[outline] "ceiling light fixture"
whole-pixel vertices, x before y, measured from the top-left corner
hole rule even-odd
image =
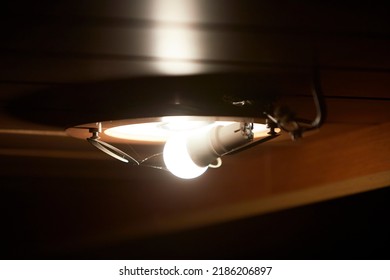
[[[282,131],[289,133],[293,140],[301,137],[306,132],[318,128],[323,124],[325,116],[325,104],[322,97],[319,79],[315,77],[312,90],[316,113],[316,118],[312,121],[297,119],[287,108],[275,106],[272,102],[260,105],[261,111],[257,111],[256,100],[240,99],[224,96],[223,101],[229,106],[253,113],[249,108],[255,108],[257,113],[252,116],[227,116],[182,115],[178,114],[159,117],[138,118],[102,121],[75,126],[67,129],[67,133],[75,137],[87,139],[92,145],[107,154],[123,162],[170,171],[173,175],[185,179],[191,179],[200,176],[209,168],[219,168],[222,164],[221,157],[231,154],[278,137]],[[137,145],[154,145],[158,147],[159,151],[150,155],[142,156],[137,153],[123,151],[118,146],[122,143]],[[119,144],[114,146],[108,142]],[[182,105],[179,101],[174,104]]]

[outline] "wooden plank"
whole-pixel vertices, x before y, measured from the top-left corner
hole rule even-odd
[[[329,98],[325,98],[325,102],[327,107],[327,114],[326,123],[332,124],[362,124],[360,125],[369,124],[378,124],[390,121],[390,113],[388,109],[390,106],[390,100],[370,100],[367,95],[367,99]],[[305,118],[309,120],[313,120],[315,116],[315,109],[314,102],[312,97],[283,97],[279,103],[288,107],[300,117]],[[338,94],[343,94],[343,92],[334,92],[333,93],[336,98]]]
[[[145,205],[139,210],[145,214],[142,218],[119,225],[114,230],[80,238],[73,246],[92,246],[113,240],[121,240],[203,226],[261,214],[376,189],[390,185],[390,123],[382,125],[352,129],[336,135],[328,134],[323,138],[320,133],[307,139],[299,145],[282,145],[278,147],[258,147],[226,159],[222,168],[210,171],[202,178],[192,182],[173,180],[167,175],[158,180],[158,194],[149,191]],[[136,211],[128,209],[121,209],[121,213]]]
[[[321,70],[321,82],[325,96],[356,97],[378,99],[390,99],[390,72],[371,71],[367,71],[327,70]]]

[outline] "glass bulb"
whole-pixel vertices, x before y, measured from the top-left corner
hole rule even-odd
[[[179,133],[168,139],[165,145],[163,153],[163,158],[166,166],[169,171],[174,175],[183,179],[190,179],[195,178],[203,174],[208,168],[208,166],[204,167],[199,166],[194,163],[189,154],[187,148],[187,135],[183,133]]]

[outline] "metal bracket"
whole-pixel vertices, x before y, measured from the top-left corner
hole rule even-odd
[[[312,94],[316,111],[316,118],[312,121],[296,119],[293,113],[288,109],[290,108],[282,107],[276,108],[272,116],[270,113],[264,112],[264,114],[267,118],[268,125],[273,123],[283,130],[289,133],[294,141],[295,140],[301,138],[304,133],[311,130],[318,129],[324,123],[326,116],[326,106],[324,98],[322,91],[320,79],[320,75],[318,69],[313,69],[312,90]],[[274,129],[271,128],[271,133]]]
[[[129,163],[129,160],[135,165],[154,168],[161,170],[166,170],[166,168],[164,167],[151,164],[148,164],[148,161],[154,158],[162,155],[162,153],[153,154],[142,160],[138,161],[133,157],[119,149],[105,142],[100,140],[99,134],[102,130],[101,123],[98,123],[98,128],[89,128],[89,132],[92,133],[92,136],[86,139],[88,142],[101,151],[110,156],[116,159],[125,163]]]
[[[114,158],[123,162],[128,163],[129,159],[134,163],[139,166],[139,162],[135,159],[126,153],[115,147],[105,142],[101,141],[99,136],[99,132],[101,132],[101,125],[99,125],[99,128],[90,128],[89,130],[92,134],[92,136],[88,138],[87,137],[87,141],[98,149],[110,156]]]

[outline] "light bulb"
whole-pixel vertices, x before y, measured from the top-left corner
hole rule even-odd
[[[202,167],[195,164],[191,158],[188,152],[187,145],[187,134],[183,133],[179,133],[169,138],[166,143],[163,152],[163,158],[166,166],[169,171],[174,175],[180,178],[185,179],[192,179],[197,177],[203,174],[208,168],[208,166]]]
[[[248,143],[253,140],[253,133],[250,125],[246,123],[240,123],[236,122],[226,126],[211,126],[196,130],[192,133],[179,133],[169,138],[164,147],[163,156],[166,167],[171,173],[178,177],[185,179],[191,179],[201,175],[210,167],[218,168],[221,164],[220,157],[227,153]],[[212,164],[216,162],[218,164]]]

